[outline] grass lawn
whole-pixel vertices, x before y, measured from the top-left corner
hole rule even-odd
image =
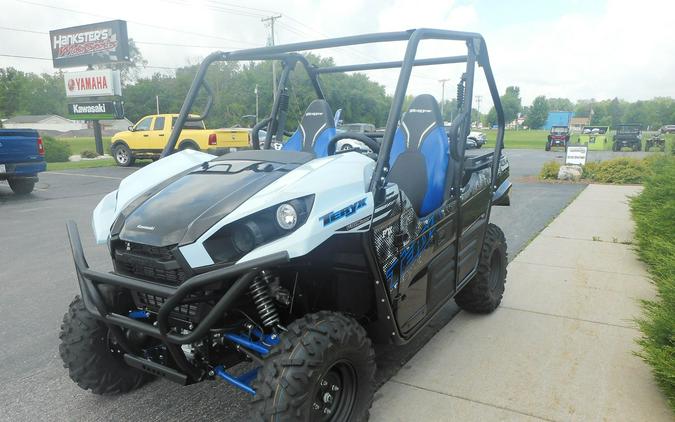
[[[544,149],[549,131],[545,130],[505,130],[504,142],[506,149]],[[497,130],[482,130],[485,134],[487,139],[486,146],[494,148]],[[675,134],[666,134],[666,152],[670,152],[675,146]],[[606,150],[611,150],[611,140],[614,132],[610,132]],[[643,133],[643,151],[646,140],[650,137],[652,133]],[[578,135],[574,132],[571,136],[571,142],[575,143]]]
[[[546,142],[549,131],[545,130],[505,130],[504,143],[506,148],[511,149],[539,149],[543,150]],[[497,131],[495,130],[484,130],[487,139],[486,146],[494,148]]]
[[[102,167],[115,166],[116,164],[113,159],[104,159],[100,160],[89,160],[74,162],[59,162],[47,163],[47,171],[56,171],[70,169],[78,169],[89,168]]]
[[[64,137],[62,138],[56,138],[56,139],[69,145],[71,154],[80,154],[84,151],[89,151],[96,152],[94,137]],[[110,154],[111,137],[104,137],[102,138],[105,153]]]

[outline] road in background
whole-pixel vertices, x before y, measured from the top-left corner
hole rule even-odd
[[[58,355],[58,333],[62,317],[73,297],[78,293],[76,280],[64,224],[67,219],[74,219],[80,228],[83,244],[91,267],[107,270],[112,267],[105,245],[95,245],[90,228],[92,209],[105,194],[117,188],[120,180],[137,169],[111,167],[80,170],[41,173],[36,192],[25,198],[14,196],[5,182],[0,184],[0,260],[0,336],[3,340],[0,357],[0,419],[16,421],[50,420],[54,421],[145,420],[246,420],[248,396],[221,382],[209,382],[183,387],[164,381],[156,381],[126,396],[102,397],[81,390],[69,379]],[[505,150],[511,162],[512,180],[514,184],[511,207],[493,207],[493,221],[500,225],[506,234],[511,258],[561,211],[585,186],[577,184],[552,184],[533,181],[530,177],[538,174],[541,163],[563,153],[517,150]],[[383,346],[377,348],[378,362],[377,380],[380,385],[399,370],[424,344],[459,311],[451,301],[416,340],[404,347]]]

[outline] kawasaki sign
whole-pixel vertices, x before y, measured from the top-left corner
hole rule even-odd
[[[130,61],[126,21],[114,20],[50,31],[51,46],[53,63],[54,68],[62,68],[84,66],[98,64]]]
[[[124,116],[122,103],[118,101],[100,101],[98,102],[78,102],[68,104],[68,117],[74,120],[90,120],[113,119],[120,119]]]

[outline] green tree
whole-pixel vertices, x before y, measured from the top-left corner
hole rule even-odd
[[[519,87],[515,86],[510,86],[506,88],[505,94],[500,97],[504,114],[505,121],[506,125],[516,119],[522,108]],[[497,122],[496,111],[493,106],[489,111],[485,119],[488,126],[494,126]]]
[[[570,99],[564,98],[547,98],[547,102],[549,111],[574,111],[574,105]]]
[[[534,100],[526,116],[525,125],[532,129],[537,129],[544,125],[548,116],[549,109],[549,105],[545,96],[537,96]]]
[[[140,72],[148,63],[135,43],[133,39],[128,39],[129,49],[129,56],[130,60],[128,62],[124,62],[96,65],[93,68],[100,69],[111,69],[120,71],[120,76],[123,87],[125,87],[135,82],[139,77]]]

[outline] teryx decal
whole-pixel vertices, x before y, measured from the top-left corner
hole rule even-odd
[[[421,231],[423,234],[417,239],[402,250],[400,254],[385,271],[385,275],[390,288],[393,289],[397,287],[406,270],[410,268],[414,264],[417,259],[432,243],[435,231],[435,218],[433,215],[424,225]],[[395,278],[395,273],[398,269],[398,279]]]
[[[345,217],[351,216],[358,210],[366,206],[366,197],[340,210],[331,212],[319,218],[323,222],[323,226],[326,226],[335,222]]]

